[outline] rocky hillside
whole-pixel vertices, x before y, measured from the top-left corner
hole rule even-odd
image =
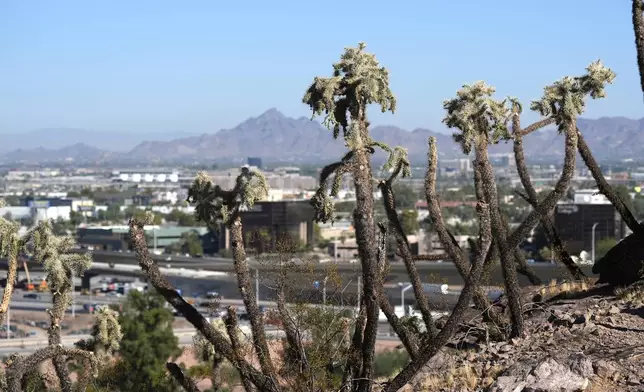
[[[539,295],[525,300],[526,316],[526,334],[524,338],[507,341],[491,341],[483,323],[466,323],[447,347],[429,363],[413,382],[407,385],[402,391],[462,392],[469,391],[510,392],[574,392],[578,391],[609,392],[644,391],[644,349],[641,343],[644,333],[644,307],[640,300],[627,300],[616,297],[609,289],[601,286],[575,292],[564,292],[548,298]]]

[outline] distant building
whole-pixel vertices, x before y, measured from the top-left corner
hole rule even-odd
[[[50,198],[35,198],[32,196],[27,196],[22,201],[23,206],[29,207],[32,210],[31,214],[36,222],[46,219],[51,219],[55,220],[60,219],[65,220],[69,220],[72,209],[72,199]]]
[[[129,226],[121,225],[123,226],[100,226],[79,228],[77,231],[77,242],[80,246],[105,251],[121,251],[130,250],[129,239]],[[217,244],[211,237],[207,228],[203,227],[159,226],[145,226],[144,231],[149,250],[155,249],[159,252],[164,252],[165,248],[180,241],[182,234],[192,231],[196,231],[202,239],[202,245],[205,254],[213,254],[219,251]]]
[[[146,168],[140,169],[137,168],[133,169],[122,169],[113,171],[112,176],[112,182],[133,183],[142,184],[149,183],[147,184],[178,183],[180,175],[178,171],[173,169],[157,168]]]
[[[592,226],[597,223],[595,230],[595,241],[611,238],[617,241],[621,240],[626,234],[626,227],[620,215],[612,204],[600,203],[561,203],[556,206],[555,213],[555,226],[562,240],[566,245],[568,251],[573,255],[577,255],[584,251],[590,251],[592,248]]]
[[[262,168],[262,159],[258,157],[248,157],[247,160],[247,164],[252,167],[256,167],[260,169]]]
[[[312,245],[314,241],[314,211],[308,200],[289,200],[272,202],[262,201],[255,204],[251,210],[241,212],[240,216],[243,223],[243,231],[245,246],[250,249],[254,249],[259,252],[275,250],[279,239],[286,237],[302,245]],[[229,230],[224,228],[219,239],[220,248],[230,249],[231,243]]]

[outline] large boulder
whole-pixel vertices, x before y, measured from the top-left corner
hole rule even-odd
[[[524,362],[518,363],[506,370],[488,389],[489,392],[577,392],[586,390],[589,386],[590,382],[588,378],[578,373],[579,369],[585,374],[589,368],[592,369],[592,365],[589,360],[585,360],[582,358],[575,359],[575,370],[572,370],[570,366],[563,365],[550,356],[540,361],[532,364]],[[588,361],[587,365],[584,361]]]

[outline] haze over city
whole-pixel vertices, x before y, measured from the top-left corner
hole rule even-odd
[[[60,1],[52,2],[0,2],[0,334],[0,392],[519,392],[644,391],[644,98],[644,0],[509,2],[301,2]]]

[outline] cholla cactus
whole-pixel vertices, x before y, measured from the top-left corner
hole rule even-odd
[[[496,143],[504,139],[509,139],[510,135],[507,124],[511,114],[510,110],[506,105],[507,99],[500,101],[491,98],[496,89],[482,81],[469,85],[464,85],[455,98],[444,101],[443,106],[447,113],[443,121],[449,128],[458,128],[460,132],[453,135],[454,140],[460,144],[464,154],[470,154],[472,146],[481,134],[486,134],[490,143]]]
[[[94,352],[97,354],[111,354],[119,350],[120,342],[123,336],[120,325],[118,321],[118,312],[106,306],[104,306],[99,308],[95,315],[95,320],[92,332],[92,338],[94,342]]]
[[[19,224],[15,222],[6,219],[0,216],[0,256],[5,257],[9,256],[13,253],[18,252],[20,245],[20,237],[18,236],[19,228]]]
[[[205,173],[199,172],[189,189],[188,196],[188,202],[195,204],[195,212],[197,219],[205,222],[214,227],[217,227],[217,223],[222,222],[229,225],[232,221],[231,217],[235,217],[241,207],[250,208],[258,201],[265,199],[267,197],[269,188],[265,177],[260,172],[252,171],[244,167],[237,178],[235,188],[229,191],[223,189],[213,183],[211,178]]]
[[[193,337],[194,356],[202,361],[211,365],[210,371],[209,371],[212,383],[215,389],[220,387],[222,382],[221,373],[222,366],[224,365],[225,359],[223,355],[215,350],[214,346],[200,333]],[[243,345],[238,348],[237,355],[244,357],[248,354],[250,346],[244,343],[247,341],[246,336],[237,328],[237,341]],[[221,319],[216,319],[211,321],[211,325],[226,338],[228,337],[225,322]]]
[[[573,124],[576,118],[583,113],[585,106],[585,96],[589,95],[594,99],[605,97],[605,86],[612,83],[615,77],[615,73],[611,69],[606,67],[599,60],[590,64],[586,69],[587,73],[579,77],[565,77],[544,88],[544,94],[540,100],[532,102],[531,109],[538,112],[543,116],[552,116],[557,124],[560,131]]]
[[[346,144],[351,149],[359,147],[355,145],[359,137],[359,132],[354,132],[354,126],[367,124],[356,124],[366,118],[365,107],[370,104],[379,104],[383,113],[389,111],[394,112],[396,107],[396,100],[389,86],[389,74],[386,68],[381,67],[374,54],[365,52],[366,44],[361,42],[357,48],[346,48],[339,62],[333,64],[334,72],[332,78],[316,77],[303,97],[303,102],[311,107],[314,116],[326,114],[324,123],[328,128],[333,129],[334,139],[339,136],[340,129],[342,129]],[[352,121],[349,125],[347,112],[349,112]],[[361,144],[368,144],[368,140],[362,140]]]
[[[212,361],[217,353],[213,346],[203,335],[199,333],[193,337],[193,344],[195,351],[195,355],[205,361]],[[228,338],[225,324],[223,320],[218,318],[211,321],[210,324],[225,337]],[[237,339],[241,342],[245,342],[247,339],[246,335],[240,330],[238,329]]]
[[[407,149],[402,147],[395,147],[393,151],[392,150],[390,154],[388,160],[383,167],[383,170],[388,171],[393,171],[392,175],[395,179],[402,170],[402,176],[403,178],[411,176],[411,167],[408,155]]]
[[[80,254],[70,253],[75,244],[75,240],[71,237],[66,236],[62,237],[55,236],[49,221],[45,220],[38,223],[37,227],[30,233],[30,246],[34,259],[42,264],[47,275],[47,282],[53,292],[68,297],[72,286],[71,276],[81,276],[85,271],[91,267],[91,255],[86,253]]]

